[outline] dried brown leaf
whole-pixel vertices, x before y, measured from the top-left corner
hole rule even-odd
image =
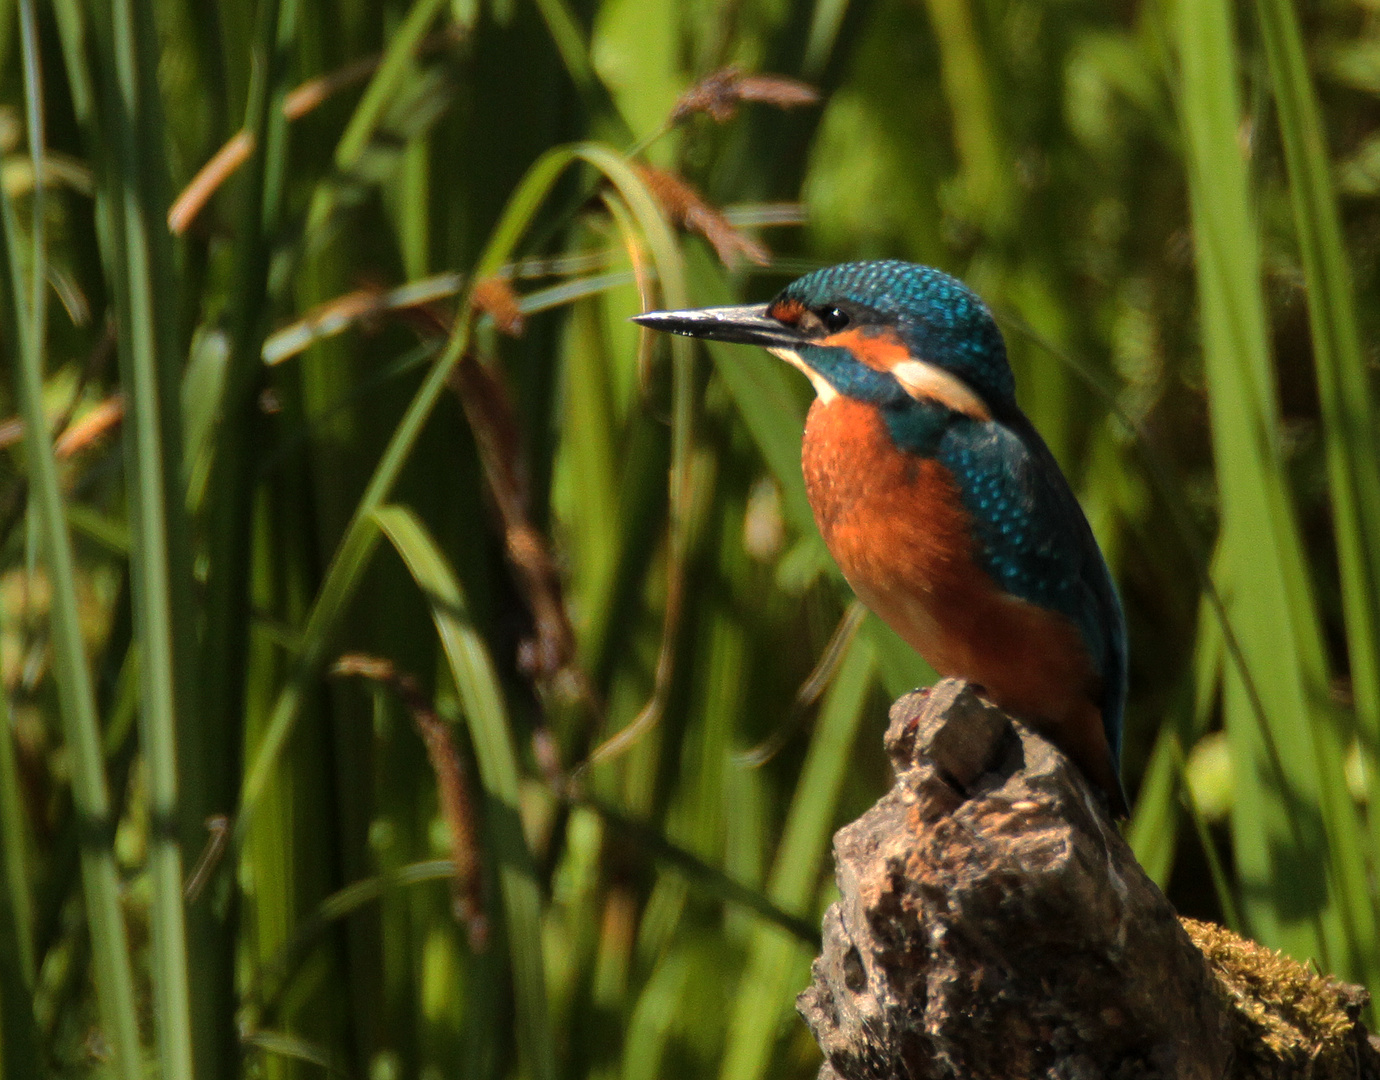
[[[520,337],[524,329],[524,318],[519,305],[519,298],[507,277],[492,276],[475,284],[470,301],[475,311],[490,315],[499,331],[511,337]]]
[[[247,160],[254,151],[256,144],[253,134],[242,129],[229,139],[196,174],[170,207],[167,217],[168,228],[173,235],[181,235],[188,229],[217,188]]]
[[[65,428],[54,444],[54,453],[59,460],[68,458],[98,442],[122,422],[124,415],[124,400],[121,394],[115,394],[98,404],[85,414]]]

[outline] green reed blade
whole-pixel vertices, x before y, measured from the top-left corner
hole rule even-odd
[[[407,15],[391,36],[382,61],[371,79],[335,149],[334,157],[335,175],[321,181],[312,197],[304,233],[309,241],[318,236],[337,205],[339,176],[348,177],[353,173],[384,117],[385,112],[406,79],[415,54],[425,34],[446,6],[446,0],[415,0]]]
[[[52,631],[53,667],[72,778],[72,797],[83,826],[81,873],[91,938],[99,1008],[115,1074],[123,1080],[140,1080],[143,1074],[130,955],[122,909],[119,876],[110,841],[114,827],[105,776],[95,698],[81,634],[75,567],[43,401],[44,325],[34,317],[44,303],[30,293],[13,205],[6,190],[0,184],[0,229],[9,271],[2,279],[16,347],[16,387],[24,420],[24,440],[31,501],[52,594],[50,616]],[[36,234],[34,261],[41,261],[42,231]],[[38,292],[47,286],[39,276]]]
[[[181,468],[177,290],[170,243],[162,222],[166,183],[161,164],[165,149],[156,70],[158,52],[152,7],[141,0],[111,0],[106,21],[98,19],[96,35],[110,111],[104,174],[110,209],[110,264],[119,333],[118,353],[126,408],[125,454],[132,542],[131,573],[141,672],[140,747],[148,769],[151,817],[159,823],[149,841],[149,866],[152,883],[152,974],[159,1059],[164,1076],[192,1076],[193,1062],[181,852],[173,827],[179,816],[176,734],[180,709],[189,708],[190,660],[194,629],[190,608],[191,565]]]
[[[1333,526],[1336,537],[1351,681],[1358,719],[1370,747],[1380,746],[1380,442],[1370,375],[1362,349],[1348,257],[1345,248],[1324,129],[1295,10],[1290,0],[1257,0],[1256,9],[1277,103],[1279,124],[1307,290],[1314,361],[1326,448]],[[1350,878],[1350,904],[1375,904],[1364,865],[1358,861]],[[1367,985],[1380,983],[1380,959],[1372,943],[1358,946]],[[1371,831],[1366,859],[1373,865],[1380,842],[1380,814],[1370,813]],[[1371,756],[1371,801],[1380,800],[1380,758]],[[1352,810],[1344,787],[1334,814],[1343,820]]]
[[[1278,434],[1278,411],[1269,354],[1256,225],[1250,209],[1248,174],[1239,139],[1240,108],[1234,76],[1237,69],[1230,6],[1218,2],[1182,4],[1178,10],[1181,98],[1213,438],[1222,511],[1221,566],[1240,642],[1270,716],[1266,727],[1257,723],[1238,674],[1230,668],[1224,673],[1226,718],[1236,778],[1233,831],[1248,920],[1265,942],[1345,972],[1357,969],[1361,947],[1374,940],[1373,916],[1351,900],[1357,836],[1354,814],[1337,805],[1336,793],[1345,790],[1336,740],[1311,703],[1327,686],[1326,662],[1312,586],[1282,468]]]
[[[857,634],[826,697],[794,795],[768,883],[768,895],[786,911],[808,912],[817,893],[822,865],[843,779],[847,772],[856,734],[870,698],[875,672],[875,651],[869,635]],[[779,1025],[808,966],[808,956],[798,942],[776,927],[763,927],[754,932],[747,964],[732,1009],[728,1039],[720,1074],[722,1080],[755,1080],[765,1075],[778,1037]]]

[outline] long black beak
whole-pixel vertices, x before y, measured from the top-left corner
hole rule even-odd
[[[719,341],[782,348],[798,348],[805,339],[794,329],[767,315],[767,304],[761,304],[672,311],[656,311],[634,316],[632,321],[656,330]]]

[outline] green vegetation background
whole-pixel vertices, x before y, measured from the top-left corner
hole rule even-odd
[[[802,270],[853,257],[904,256],[960,274],[989,300],[1006,330],[1023,404],[1072,478],[1121,586],[1130,622],[1132,670],[1125,759],[1136,854],[1184,912],[1216,918],[1339,976],[1380,989],[1375,883],[1380,784],[1380,463],[1373,406],[1380,206],[1380,11],[1373,1],[671,0],[0,0],[0,335],[0,722],[0,1048],[5,1076],[228,1077],[809,1077],[817,1052],[792,1010],[831,891],[828,837],[886,787],[880,740],[887,701],[931,676],[875,619],[861,618],[815,534],[797,468],[805,382],[755,350],[643,341],[625,319],[642,308],[764,299]],[[228,164],[168,222],[172,200],[227,141]],[[728,66],[811,84],[722,76],[689,100],[691,86]]]

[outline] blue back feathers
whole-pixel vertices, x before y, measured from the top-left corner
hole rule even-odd
[[[1103,728],[1115,759],[1119,758],[1127,671],[1127,647],[1123,613],[1112,579],[1086,518],[1044,441],[1023,415],[1001,424],[966,420],[948,425],[933,455],[954,474],[977,535],[980,563],[1004,591],[1039,606],[1062,613],[1078,627],[1092,665],[1102,678],[1101,707]]]

